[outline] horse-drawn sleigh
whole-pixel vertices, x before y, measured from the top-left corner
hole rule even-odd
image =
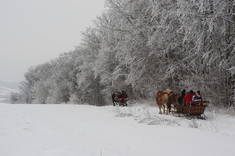
[[[113,106],[127,106],[128,97],[125,91],[121,91],[123,92],[116,92],[112,94],[112,98]]]
[[[181,105],[178,103],[178,99],[180,96],[180,94],[175,94],[173,91],[169,90],[162,90],[164,91],[159,91],[156,96],[156,101],[159,108],[159,113],[162,114],[162,111],[160,110],[163,110],[163,113],[169,114],[167,113],[171,112],[174,114],[172,115],[182,116],[182,115],[187,117],[188,118],[195,118],[205,119],[204,111],[207,106],[207,105],[204,104],[209,102],[207,101],[191,101],[189,105]]]
[[[204,103],[208,103],[208,101],[191,101],[190,105],[186,106],[184,105],[174,104],[172,108],[173,108],[173,112],[172,110],[173,115],[178,116],[184,115],[185,116],[188,118],[194,118],[205,119],[205,115],[204,114],[205,108],[208,106]]]

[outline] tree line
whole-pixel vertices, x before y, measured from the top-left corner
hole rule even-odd
[[[133,100],[148,99],[154,100],[155,95],[158,90],[169,88],[179,93],[182,89],[191,90],[200,90],[206,99],[215,105],[231,106],[235,104],[235,2],[232,0],[108,0],[105,2],[106,10],[100,16],[95,19],[93,26],[87,28],[82,34],[83,37],[81,42],[73,51],[62,54],[57,58],[43,64],[30,68],[25,75],[25,80],[20,84],[21,93],[12,95],[12,103],[40,103],[44,104],[51,103],[87,103],[93,105],[103,105],[110,104],[111,98],[111,93],[115,91],[126,90],[129,95]]]

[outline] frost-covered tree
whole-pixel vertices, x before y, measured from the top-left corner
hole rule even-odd
[[[80,45],[77,46],[74,51],[60,55],[59,57],[49,62],[30,69],[25,75],[25,79],[21,87],[24,98],[27,103],[37,102],[38,103],[88,103],[94,105],[110,104],[110,96],[112,92],[117,91],[126,90],[132,99],[153,99],[157,91],[163,89],[170,88],[178,92],[182,89],[186,89],[201,90],[204,97],[216,105],[223,105],[228,106],[234,104],[235,80],[235,50],[234,46],[235,18],[235,7],[234,0],[141,0],[106,0],[107,10],[95,20],[95,26],[87,28],[83,35],[83,39]]]
[[[100,49],[101,43],[101,37],[99,33],[96,29],[92,28],[87,28],[87,29],[83,34],[83,40],[81,46],[77,47],[76,51],[80,54],[80,58],[82,61],[82,63],[79,68],[80,68],[81,72],[77,76],[77,81],[79,89],[81,96],[82,103],[88,103],[94,105],[104,105],[103,102],[102,97],[100,80],[99,76],[95,76],[94,70],[95,66],[95,62]]]

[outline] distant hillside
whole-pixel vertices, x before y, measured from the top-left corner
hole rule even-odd
[[[9,82],[1,81],[0,79],[0,86],[2,87],[11,88],[9,89],[19,90],[19,86],[18,88],[19,85],[19,82]]]
[[[19,92],[19,88],[18,85],[19,87],[19,82],[8,82],[0,81],[0,102],[6,102],[10,94],[14,92]]]

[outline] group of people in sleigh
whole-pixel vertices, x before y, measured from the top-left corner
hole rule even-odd
[[[201,94],[199,90],[196,92],[195,92],[192,90],[190,90],[190,91],[186,93],[186,91],[187,90],[183,89],[179,98],[178,97],[178,102],[180,105],[184,105],[188,106],[190,105],[192,101],[203,101],[202,98]],[[203,105],[203,103],[197,103],[194,105]]]

